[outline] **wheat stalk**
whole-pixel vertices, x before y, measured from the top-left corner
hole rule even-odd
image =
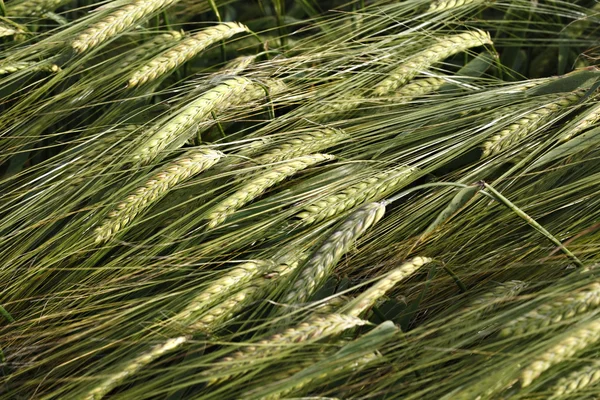
[[[345,132],[339,129],[327,128],[321,128],[305,133],[301,133],[283,143],[279,143],[272,148],[255,158],[254,161],[260,164],[267,164],[279,162],[288,159],[301,156],[326,149],[347,138],[348,136]]]
[[[71,0],[27,0],[19,2],[8,2],[6,9],[7,16],[20,17],[40,16],[46,12],[50,12],[55,10],[64,4],[68,3]]]
[[[30,69],[34,71],[42,71],[46,72],[55,73],[61,71],[61,68],[55,64],[34,62],[16,62],[8,64],[0,65],[0,75],[10,74],[16,72]]]
[[[126,69],[140,60],[148,56],[148,54],[156,53],[160,51],[173,46],[173,44],[179,42],[183,37],[183,33],[180,31],[168,31],[155,36],[141,44],[131,51],[127,53],[125,57],[121,60],[119,60],[114,68],[120,70]]]
[[[284,180],[300,171],[318,163],[334,159],[333,155],[317,154],[299,157],[274,166],[273,168],[263,173],[261,172],[259,176],[251,179],[237,191],[213,207],[208,213],[208,227],[213,228],[219,225],[229,216],[246,204],[252,201],[263,193],[269,188]]]
[[[338,192],[329,195],[304,207],[302,211],[295,216],[300,219],[300,225],[309,225],[332,217],[363,203],[370,201],[377,201],[406,184],[409,179],[418,169],[406,166],[400,166],[378,173],[373,176],[363,179],[356,183],[349,186]]]
[[[548,390],[554,394],[549,399],[556,399],[566,395],[572,394],[577,392],[600,381],[600,363],[594,363],[574,371],[565,377],[558,380],[556,384]]]
[[[385,204],[376,202],[364,205],[348,217],[345,221],[335,228],[333,232],[311,256],[284,298],[284,302],[291,304],[306,301],[324,282],[340,259],[350,248],[357,238],[363,234],[383,217],[385,210]]]
[[[528,333],[532,333],[538,330],[558,323],[564,320],[569,319],[582,314],[592,309],[597,308],[600,304],[600,283],[594,283],[564,298],[550,303],[539,306],[507,324],[500,332],[500,336],[505,337],[516,335],[522,335]]]
[[[128,82],[128,87],[135,87],[154,80],[184,63],[211,45],[222,40],[229,38],[236,34],[250,31],[245,25],[233,22],[226,22],[213,27],[206,28],[195,34],[181,41],[173,47],[158,55],[134,72]]]
[[[432,258],[422,257],[415,257],[390,272],[369,289],[360,295],[341,310],[341,312],[351,316],[358,317],[371,307],[392,288],[399,282],[410,276],[424,265],[431,262]]]
[[[522,140],[530,134],[552,120],[559,113],[567,107],[577,102],[584,92],[580,91],[568,95],[545,105],[533,111],[528,113],[493,136],[482,145],[483,151],[482,158],[497,154],[509,148],[514,144]]]
[[[563,134],[558,139],[559,143],[563,143],[568,141],[596,124],[600,119],[600,104],[598,104],[589,109],[585,114],[573,127]]]
[[[274,268],[274,264],[272,261],[256,260],[246,262],[228,271],[220,277],[210,282],[210,284],[191,300],[185,308],[173,317],[173,321],[187,326],[193,323],[199,318],[201,313],[225,299],[234,291],[244,287],[253,280],[258,278]]]
[[[107,40],[130,28],[137,22],[149,16],[160,9],[168,7],[179,0],[133,0],[131,4],[125,5],[113,11],[99,21],[94,23],[88,28],[81,33],[77,35],[70,45],[76,53],[81,53],[97,46]]]
[[[131,222],[135,216],[167,194],[169,190],[180,182],[209,168],[219,161],[223,154],[218,151],[203,148],[199,148],[188,152],[166,165],[157,172],[153,172],[151,178],[134,191],[121,202],[115,208],[95,231],[95,243],[101,243],[110,239],[125,226]]]
[[[569,335],[537,357],[521,372],[520,379],[522,387],[527,387],[544,372],[553,366],[574,356],[581,351],[600,340],[600,320],[593,320],[576,329]]]
[[[282,92],[287,87],[279,80],[267,80],[262,84],[243,77],[233,77],[224,81],[181,108],[175,115],[167,117],[164,122],[159,123],[157,127],[151,130],[148,139],[144,141],[134,153],[133,159],[145,164],[158,156],[162,150],[176,141],[182,145],[190,136],[180,137],[194,126],[210,117],[213,112],[217,113],[233,106],[264,98],[267,94],[272,95]]]
[[[483,3],[487,0],[436,0],[431,3],[428,9],[428,12],[437,11],[443,11],[459,7],[466,5],[471,5],[479,3]]]
[[[229,356],[225,357],[218,362],[216,367],[206,372],[206,375],[219,377],[211,379],[211,383],[215,383],[224,379],[234,376],[236,374],[226,374],[232,364],[236,367],[243,365],[251,365],[276,353],[278,353],[295,344],[305,342],[312,342],[339,335],[346,330],[359,326],[367,325],[369,322],[359,318],[347,315],[339,314],[319,314],[308,318],[303,322],[280,333],[275,334],[250,346],[245,346],[243,350],[234,353]]]
[[[444,78],[432,76],[411,82],[405,85],[395,92],[392,99],[394,101],[409,102],[414,99],[433,92],[440,88],[447,80]]]
[[[376,85],[373,90],[373,94],[377,96],[383,96],[391,93],[401,86],[407,83],[411,80],[418,74],[428,69],[434,64],[447,58],[470,48],[492,43],[489,33],[477,30],[449,36],[438,39],[437,43],[418,53],[395,69],[383,80]]]
[[[111,375],[94,388],[82,398],[86,400],[99,400],[103,398],[114,389],[125,382],[129,378],[133,376],[143,368],[162,356],[179,348],[192,338],[188,336],[181,336],[175,338],[169,339],[163,343],[156,346],[150,351],[142,354],[126,365],[117,373]]]

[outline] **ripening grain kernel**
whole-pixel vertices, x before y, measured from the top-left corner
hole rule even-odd
[[[436,0],[431,3],[428,10],[429,12],[434,11],[445,11],[451,9],[460,7],[466,5],[474,5],[480,3],[484,3],[485,0]]]

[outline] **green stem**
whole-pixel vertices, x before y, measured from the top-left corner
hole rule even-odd
[[[482,184],[493,196],[496,200],[502,203],[525,221],[536,230],[542,234],[554,244],[579,267],[583,267],[583,263],[570,251],[556,238],[537,222],[514,204],[491,186],[483,181]]]
[[[10,314],[4,307],[0,305],[0,314],[10,323],[14,322],[14,319]]]

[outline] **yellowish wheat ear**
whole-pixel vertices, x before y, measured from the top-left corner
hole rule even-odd
[[[214,150],[202,148],[190,151],[153,173],[147,181],[128,196],[111,211],[108,216],[95,231],[95,243],[102,243],[110,239],[127,225],[140,213],[168,193],[169,190],[179,183],[209,168],[219,161],[223,154]]]
[[[558,380],[558,382],[548,390],[552,393],[551,400],[561,398],[566,395],[574,394],[591,386],[600,381],[600,363],[596,362],[574,371],[568,375]]]
[[[140,60],[148,56],[148,54],[155,54],[160,51],[170,47],[181,40],[183,36],[183,33],[179,31],[167,31],[169,32],[162,33],[142,43],[126,55],[122,60],[118,61],[116,66],[113,68],[120,70],[128,68]]]
[[[426,49],[418,53],[392,71],[389,76],[380,82],[374,88],[372,93],[376,96],[384,96],[392,93],[398,88],[409,82],[418,74],[429,69],[432,65],[445,59],[453,55],[464,51],[471,48],[493,43],[489,33],[478,30],[440,38],[437,43]]]
[[[594,126],[600,119],[600,104],[597,104],[590,109],[586,111],[582,118],[577,121],[573,127],[561,135],[558,140],[559,143],[564,143],[568,141],[577,136],[588,129]]]
[[[227,217],[246,204],[252,201],[263,193],[269,188],[284,180],[300,171],[318,163],[334,159],[334,156],[325,154],[315,154],[296,158],[274,166],[268,170],[251,179],[233,194],[213,207],[209,212],[207,219],[209,220],[208,227],[213,228],[222,223]]]
[[[383,216],[385,212],[385,205],[381,203],[368,203],[349,216],[345,221],[335,228],[333,232],[313,254],[305,264],[282,301],[286,303],[291,304],[305,302],[325,281],[341,258],[350,248],[354,242],[372,226],[376,224]]]
[[[157,11],[167,7],[179,0],[134,0],[129,4],[118,8],[110,13],[99,21],[94,23],[88,28],[81,33],[77,35],[71,43],[71,46],[75,52],[82,53],[97,46],[109,39],[130,28],[139,21],[151,15]]]
[[[407,84],[396,91],[390,101],[406,103],[411,101],[416,98],[432,93],[439,89],[447,80],[441,77],[428,77],[416,80]]]
[[[15,72],[27,70],[29,69],[33,71],[40,71],[54,73],[61,71],[61,69],[58,65],[54,64],[34,62],[13,62],[15,63],[3,64],[0,65],[0,75],[10,74]]]
[[[208,47],[213,44],[231,37],[236,34],[250,31],[245,25],[233,22],[227,22],[216,26],[207,28],[181,41],[172,48],[167,50],[154,58],[134,72],[128,82],[128,87],[133,87],[141,85],[147,82],[152,81],[183,64]]]
[[[11,1],[6,4],[6,10],[7,16],[16,17],[27,17],[40,16],[47,12],[50,12],[71,1],[69,0],[27,0],[23,1]]]

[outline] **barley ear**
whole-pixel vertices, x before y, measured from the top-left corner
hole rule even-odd
[[[406,184],[415,177],[418,169],[407,166],[400,166],[376,174],[349,186],[338,192],[333,193],[305,206],[303,211],[295,216],[300,219],[300,225],[308,225],[319,222],[340,214],[357,206],[369,201],[378,201]]]
[[[293,304],[305,302],[325,281],[335,267],[340,258],[348,251],[354,242],[372,226],[376,224],[383,216],[385,212],[385,204],[375,202],[364,205],[352,214],[343,222],[335,228],[333,232],[311,256],[293,282],[289,291],[284,297],[283,303]]]
[[[346,306],[342,308],[341,312],[351,316],[358,317],[371,307],[383,296],[399,282],[409,277],[424,265],[431,262],[432,258],[422,257],[415,257],[390,272],[369,289],[360,295]]]
[[[428,12],[437,11],[444,11],[456,8],[467,5],[474,5],[483,3],[488,0],[436,0],[429,5]]]
[[[437,43],[418,53],[392,71],[390,75],[374,86],[373,93],[376,96],[384,96],[392,93],[398,88],[409,82],[418,74],[429,69],[432,65],[445,59],[451,56],[472,48],[492,43],[489,33],[477,30],[440,38]]]
[[[123,384],[130,378],[136,374],[145,367],[162,356],[176,350],[189,341],[191,338],[187,336],[182,336],[170,339],[163,343],[155,346],[153,349],[140,355],[133,360],[122,367],[119,372],[112,374],[83,397],[86,400],[100,400],[110,393],[114,389]]]
[[[594,283],[582,289],[560,299],[539,306],[505,325],[500,334],[501,337],[507,337],[517,335],[522,335],[528,333],[533,333],[543,328],[547,328],[596,308],[600,306],[600,283]]]
[[[136,216],[165,195],[177,184],[215,165],[223,155],[221,152],[209,149],[201,148],[189,152],[169,163],[157,171],[152,173],[150,178],[141,186],[134,191],[113,209],[99,227],[95,231],[95,243],[103,243],[110,239],[132,221]]]
[[[76,53],[82,53],[99,45],[107,40],[132,27],[139,21],[150,16],[154,13],[173,4],[179,0],[134,0],[129,4],[118,8],[107,15],[76,36],[70,45]]]
[[[593,363],[582,368],[575,370],[568,375],[558,380],[556,384],[549,389],[552,394],[551,399],[557,399],[563,397],[561,396],[572,394],[591,386],[600,381],[600,363]]]
[[[47,12],[50,12],[69,2],[71,0],[27,0],[23,1],[11,1],[6,4],[6,10],[7,16],[14,17],[29,17],[40,16]]]
[[[544,353],[534,359],[520,374],[521,387],[527,387],[544,372],[551,367],[564,361],[574,356],[600,340],[600,320],[594,320],[570,331],[568,335],[561,340],[556,344],[547,349]]]
[[[325,154],[314,154],[293,159],[280,164],[265,172],[259,172],[260,175],[251,179],[233,194],[217,204],[210,210],[207,219],[209,220],[208,227],[213,228],[224,222],[227,217],[246,204],[252,201],[263,193],[269,188],[302,170],[318,163],[334,159],[334,156]]]
[[[183,64],[211,45],[218,42],[229,38],[236,34],[250,31],[245,25],[233,22],[226,22],[213,27],[206,28],[178,43],[173,47],[160,54],[134,72],[128,82],[128,87],[133,87],[141,85],[147,82],[152,81]]]

